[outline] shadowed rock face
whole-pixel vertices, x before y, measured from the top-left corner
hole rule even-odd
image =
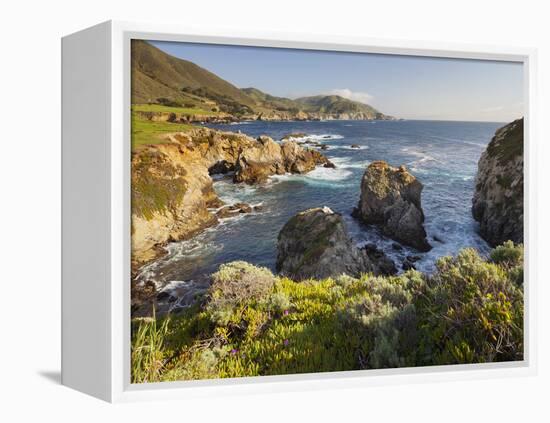
[[[510,239],[515,243],[523,243],[523,144],[524,140],[523,131],[523,117],[497,130],[493,138],[479,159],[475,191],[472,202],[472,210],[473,216],[480,224],[480,235],[494,247]]]
[[[414,176],[410,174],[404,166],[398,168],[392,167],[383,161],[377,161],[370,164],[364,173],[361,184],[361,194],[358,206],[354,211],[354,216],[369,224],[379,225],[385,234],[398,241],[423,251],[429,251],[431,247],[426,239],[426,233],[423,225],[424,217],[421,205],[421,194],[423,186]]]
[[[384,255],[377,251],[377,258],[370,258],[366,251],[355,247],[346,230],[342,216],[327,207],[310,209],[297,214],[287,222],[279,234],[278,239],[278,251],[276,267],[281,274],[297,280],[312,278],[320,279],[339,276],[343,274],[356,277],[363,273],[392,274],[396,272],[393,262]]]

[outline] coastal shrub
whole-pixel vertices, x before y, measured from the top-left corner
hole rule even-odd
[[[286,312],[290,309],[291,305],[290,299],[289,299],[288,295],[283,292],[274,292],[269,298],[269,309],[275,312],[280,314]]]
[[[182,104],[179,102],[166,98],[160,97],[162,98],[157,98],[157,103],[165,106],[172,107],[182,107]]]
[[[233,320],[234,310],[248,301],[257,301],[267,296],[271,291],[275,282],[275,278],[269,269],[255,266],[243,261],[236,261],[230,263],[221,265],[218,271],[211,276],[211,286],[209,292],[209,299],[206,308],[210,315],[213,322],[218,325],[226,326]]]
[[[516,282],[508,267],[485,261],[472,249],[464,249],[455,257],[444,257],[437,261],[437,271],[430,280],[429,286],[417,303],[417,309],[422,312],[422,326],[424,355],[423,362],[433,364],[445,364],[520,360],[523,356],[523,292]],[[509,256],[511,251],[498,250],[497,257]],[[507,246],[507,249],[520,247]]]
[[[377,277],[365,274],[360,278],[340,277],[298,282],[285,277],[274,277],[269,270],[243,262],[235,262],[224,265],[212,276],[212,283],[207,300],[165,320],[136,321],[132,344],[132,381],[199,379],[399,367],[520,360],[523,356],[523,293],[516,274],[523,269],[522,247],[507,243],[491,252],[490,259],[481,258],[473,249],[462,250],[456,257],[445,257],[439,260],[432,275],[409,271],[397,276]]]
[[[498,246],[491,252],[490,256],[491,260],[495,263],[502,264],[512,267],[523,265],[524,249],[522,244],[514,245],[513,241],[505,241],[502,245]]]

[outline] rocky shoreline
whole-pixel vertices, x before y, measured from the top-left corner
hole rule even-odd
[[[218,131],[206,128],[196,128],[189,131],[166,135],[163,143],[145,146],[132,154],[132,263],[135,268],[157,258],[166,243],[188,239],[205,229],[216,224],[223,215],[235,211],[230,208],[235,207],[241,212],[250,211],[242,205],[224,205],[213,189],[212,175],[231,172],[235,183],[257,184],[265,182],[269,176],[290,173],[304,174],[320,166],[335,167],[332,163],[318,151],[303,147],[295,142],[287,140],[279,143],[265,136],[255,139],[242,134]]]
[[[234,183],[263,184],[271,175],[306,174],[319,166],[336,167],[319,151],[321,144],[306,141],[307,133],[291,133],[276,141],[264,135],[255,139],[241,133],[223,132],[207,128],[195,128],[187,132],[167,134],[164,143],[146,146],[132,155],[133,210],[132,221],[132,262],[134,269],[159,257],[166,243],[189,239],[223,219],[260,211],[261,205],[252,206],[246,203],[225,204],[214,191],[212,176],[225,173]],[[356,246],[347,231],[342,215],[321,204],[316,208],[305,210],[290,218],[280,230],[277,243],[276,269],[279,275],[298,281],[339,277],[344,274],[359,278],[362,274],[389,275],[414,269],[421,256],[410,253],[397,264],[372,243],[360,248]],[[522,121],[517,121],[499,129],[480,159],[472,210],[474,217],[480,221],[480,233],[493,246],[510,239],[516,243],[523,243],[522,209],[523,171],[522,153],[518,156],[517,142],[523,142]],[[403,166],[394,167],[383,161],[374,161],[366,167],[360,185],[360,199],[352,215],[362,223],[379,227],[383,234],[396,241],[391,248],[398,250],[407,245],[423,253],[431,249],[424,226],[424,214],[421,201],[422,183]],[[174,300],[183,308],[195,301],[187,290],[182,297],[174,297],[165,290],[146,283],[139,286],[133,281],[132,292],[136,307],[153,302],[163,305],[163,310],[172,310]],[[503,186],[502,175],[507,175],[512,179]],[[199,281],[203,292],[209,284]]]
[[[272,113],[260,113],[238,116],[223,112],[209,113],[166,112],[162,111],[138,111],[133,112],[139,117],[146,120],[154,122],[164,122],[188,124],[197,123],[212,123],[216,124],[250,122],[257,121],[282,122],[290,122],[294,121],[298,122],[317,121],[354,120],[379,121],[388,121],[399,120],[394,117],[383,115],[374,118],[364,113],[327,113],[305,112],[290,113],[286,112]]]

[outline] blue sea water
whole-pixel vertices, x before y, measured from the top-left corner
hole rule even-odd
[[[220,225],[209,229],[191,240],[169,244],[166,256],[142,269],[141,279],[152,279],[161,285],[198,279],[215,271],[220,264],[236,260],[243,260],[275,270],[277,235],[288,219],[300,211],[315,207],[327,206],[343,215],[349,232],[356,244],[375,243],[391,257],[399,268],[407,255],[413,254],[422,257],[416,264],[418,271],[433,272],[435,260],[442,256],[456,254],[461,248],[474,247],[484,255],[490,248],[477,232],[478,226],[471,216],[471,205],[478,160],[500,123],[425,121],[332,121],[310,122],[257,122],[222,125],[210,125],[216,129],[242,132],[254,137],[265,134],[277,140],[290,133],[301,132],[308,134],[308,138],[328,145],[330,149],[321,151],[338,166],[334,169],[320,167],[305,175],[273,176],[266,185],[254,186],[232,183],[230,178],[218,177],[213,185],[221,199],[228,203],[243,202],[263,205],[261,212],[241,215],[235,218],[223,220]],[[394,241],[382,235],[378,229],[360,224],[350,215],[359,200],[361,178],[367,165],[374,160],[385,160],[394,166],[405,165],[423,184],[422,202],[428,239],[433,248],[429,253],[420,253],[406,246],[400,252],[391,247]],[[350,148],[352,144],[360,145],[359,149]]]

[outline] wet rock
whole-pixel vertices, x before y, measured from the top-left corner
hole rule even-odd
[[[362,178],[360,200],[357,207],[353,212],[353,216],[368,224],[378,225],[386,235],[402,243],[413,247],[421,251],[427,251],[432,248],[427,241],[426,234],[423,224],[424,216],[421,205],[421,192],[423,188],[422,184],[402,166],[398,168],[392,167],[383,161],[375,161],[368,166]]]
[[[350,147],[354,149],[358,149],[361,147],[357,144],[352,144]]]
[[[369,272],[380,274],[388,271],[388,263],[382,258],[386,256],[377,250],[375,258],[374,250],[370,250],[372,257],[365,251],[355,247],[347,232],[342,216],[327,207],[310,209],[297,214],[287,222],[279,234],[277,246],[277,260],[276,265],[277,271],[298,281],[310,278],[321,279],[345,274],[356,277]]]
[[[392,243],[392,248],[397,251],[401,251],[403,248],[400,244],[396,243]]]
[[[322,166],[325,168],[336,168],[336,166],[333,162],[329,161],[328,161]]]
[[[405,260],[402,265],[402,269],[406,271],[409,270],[416,270],[415,264],[408,260]]]
[[[445,242],[441,237],[437,235],[433,235],[432,238],[435,242],[438,242],[444,244]]]
[[[223,207],[217,211],[216,216],[219,218],[224,218],[233,217],[237,214],[242,213],[251,213],[254,209],[249,204],[245,203],[235,203],[235,204]]]
[[[374,244],[366,244],[363,248],[366,254],[370,260],[373,264],[374,268],[374,273],[381,275],[393,275],[397,273],[397,269],[394,262],[380,249]]]
[[[290,139],[294,139],[303,138],[307,136],[307,134],[302,132],[295,132],[286,135],[281,138],[282,141]]]

